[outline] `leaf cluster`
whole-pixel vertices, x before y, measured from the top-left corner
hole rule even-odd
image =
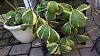
[[[76,9],[74,9],[71,5],[63,3],[58,3],[54,1],[49,1],[44,9],[46,9],[44,13],[45,14],[45,18],[44,16],[42,20],[41,15],[38,20],[39,21],[41,20],[41,24],[40,22],[37,22],[37,26],[39,23],[39,27],[38,25],[37,30],[36,32],[38,37],[42,38],[45,42],[46,43],[50,54],[62,54],[68,52],[70,52],[72,50],[76,43],[83,43],[87,41],[88,40],[88,36],[83,35],[79,35],[78,32],[78,28],[83,27],[85,26],[86,22],[87,18],[88,19],[83,13],[83,11],[89,8],[90,8],[90,6],[85,4],[81,5]],[[58,33],[59,30],[62,34],[63,32],[64,37],[62,37],[62,35]]]

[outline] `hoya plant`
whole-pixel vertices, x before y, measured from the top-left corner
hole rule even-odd
[[[43,9],[47,9],[43,12],[45,12],[45,17],[41,18],[41,16],[38,17],[37,22],[35,26],[36,26],[35,30],[37,30],[36,33],[38,37],[44,40],[44,41],[47,45],[48,50],[50,54],[54,54],[56,55],[63,54],[67,52],[70,52],[76,44],[83,43],[87,41],[88,40],[88,36],[82,35],[79,34],[78,28],[81,28],[85,26],[86,22],[87,18],[88,19],[83,13],[83,11],[89,8],[91,6],[84,4],[80,6],[76,9],[74,9],[71,5],[63,3],[58,3],[54,1],[50,1],[45,5],[47,6]]]

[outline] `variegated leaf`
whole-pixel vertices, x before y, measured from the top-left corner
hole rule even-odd
[[[41,38],[46,42],[50,43],[55,42],[57,43],[59,41],[60,37],[58,33],[53,29],[49,26],[47,25],[43,25],[39,27],[37,31],[37,36]]]
[[[56,13],[57,12],[59,8],[57,2],[53,1],[50,1],[49,3],[48,1],[47,10],[49,13]]]
[[[50,23],[49,21],[50,25],[53,29],[57,28],[57,27],[59,24],[59,22],[55,21],[50,21]]]
[[[56,14],[59,15],[63,13],[64,11],[64,7],[60,4],[58,4],[59,8],[59,9]]]
[[[47,25],[43,25],[39,27],[37,31],[37,36],[41,38],[46,42],[47,42],[47,41],[50,36],[50,29]]]
[[[50,54],[54,54],[56,51],[58,47],[59,46],[55,43],[50,43],[46,45],[48,46],[47,47]]]
[[[46,19],[50,21],[53,20],[57,19],[56,18],[56,13],[53,13],[53,14],[49,12],[46,12]]]
[[[71,5],[63,3],[60,4],[63,6],[65,14],[66,13],[71,14],[72,9],[73,9]]]
[[[63,45],[59,47],[61,54],[67,53],[71,51],[73,49],[69,46]]]
[[[74,27],[76,28],[80,27],[84,27],[85,26],[87,17],[81,12],[79,10],[75,9],[73,9],[69,19],[70,24]]]
[[[71,34],[71,30],[72,28],[69,22],[67,23],[65,23],[62,28],[62,30],[64,33]]]
[[[39,21],[35,23],[37,23],[37,28],[44,24],[46,24],[46,21],[42,18],[38,18],[37,20]]]
[[[60,38],[59,34],[54,30],[54,29],[50,28],[50,36],[48,40],[50,43],[55,42],[55,43],[59,42]]]
[[[30,9],[31,10],[27,10],[27,11],[23,13],[22,18],[23,23],[31,25],[34,25],[36,22],[36,18],[37,20],[36,14]]]
[[[82,11],[90,8],[90,5],[82,4],[84,5],[79,6],[77,9],[80,11]]]
[[[60,40],[60,44],[63,45],[73,47],[75,44],[73,40],[70,39],[68,39],[72,37],[65,37]]]
[[[78,37],[79,43],[83,43],[85,42],[90,38],[88,36],[82,35],[78,35]]]

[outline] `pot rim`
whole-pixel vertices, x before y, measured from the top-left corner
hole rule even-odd
[[[9,26],[4,23],[3,26],[5,29],[12,30],[21,30],[21,25],[20,25],[14,26]],[[25,24],[21,24],[23,25],[27,25]]]

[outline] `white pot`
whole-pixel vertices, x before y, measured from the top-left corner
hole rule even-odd
[[[15,37],[16,39],[23,43],[29,43],[33,41],[33,39],[34,41],[36,37],[35,36],[32,32],[32,29],[28,28],[24,31],[21,30],[21,25],[15,26],[8,26],[4,24],[4,28],[5,28],[11,31],[11,32]]]

